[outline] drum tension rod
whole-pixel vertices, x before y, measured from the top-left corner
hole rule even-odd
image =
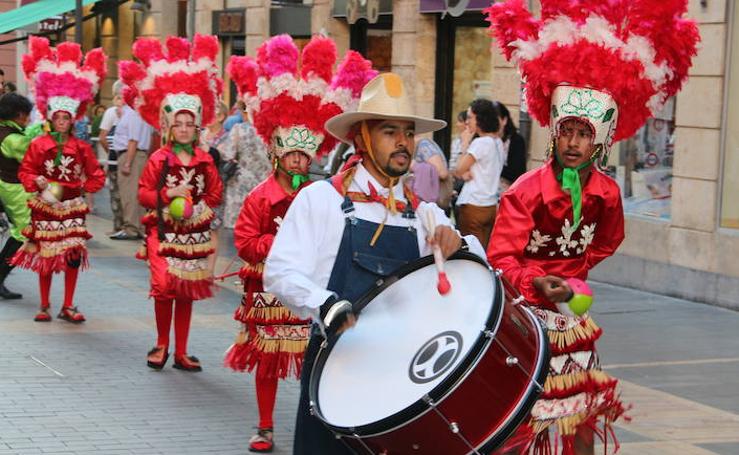
[[[475,455],[482,455],[463,435],[461,431],[457,422],[453,422],[447,419],[445,415],[438,410],[436,404],[432,398],[428,395],[424,395],[422,400],[429,405],[434,412],[444,421],[452,433],[456,435]]]
[[[502,350],[507,354],[506,363],[509,367],[514,365],[518,367],[524,375],[528,377],[532,382],[540,391],[544,391],[544,387],[530,374],[520,364],[517,357],[511,354],[505,346],[497,339],[494,340]]]

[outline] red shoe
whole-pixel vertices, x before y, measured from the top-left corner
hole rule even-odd
[[[163,368],[166,363],[168,359],[169,354],[166,346],[156,346],[147,353],[147,366],[154,369],[159,370]]]
[[[83,314],[78,311],[76,307],[63,307],[60,312],[57,316],[58,319],[62,319],[72,323],[81,323],[86,320]]]
[[[256,435],[255,435],[250,439],[249,450],[251,452],[265,453],[269,453],[274,450],[273,435],[273,431],[270,427],[265,429],[259,429]]]
[[[52,318],[49,312],[49,307],[41,307],[38,313],[34,316],[34,321],[39,322],[49,322],[53,319]]]
[[[185,355],[181,357],[175,357],[173,368],[185,371],[196,372],[203,371],[198,358],[194,356],[189,356]]]

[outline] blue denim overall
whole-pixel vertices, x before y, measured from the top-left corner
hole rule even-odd
[[[336,293],[342,299],[354,302],[372,288],[377,278],[389,276],[401,266],[419,258],[417,234],[412,221],[416,218],[410,203],[402,216],[410,221],[408,226],[385,226],[373,247],[369,244],[379,224],[355,218],[353,202],[345,196],[342,206],[346,221],[340,246],[328,284],[328,289]],[[314,324],[312,336],[305,353],[301,379],[301,392],[295,431],[293,455],[340,455],[353,453],[324,426],[321,421],[310,414],[309,403],[309,385],[311,372],[323,338]]]

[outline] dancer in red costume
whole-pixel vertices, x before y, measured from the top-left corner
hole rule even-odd
[[[149,158],[139,183],[139,202],[150,211],[142,218],[147,232],[144,249],[136,256],[148,260],[151,273],[151,296],[155,301],[155,313],[158,336],[156,346],[148,352],[147,365],[155,369],[163,368],[169,356],[169,338],[174,306],[174,329],[175,335],[174,368],[186,371],[202,371],[199,359],[186,353],[190,327],[193,301],[211,297],[213,281],[207,258],[214,251],[210,234],[210,223],[214,216],[213,208],[221,203],[223,187],[212,157],[198,146],[197,128],[213,121],[215,102],[222,89],[222,81],[217,77],[218,70],[214,62],[218,52],[217,37],[196,35],[191,50],[189,42],[183,38],[169,37],[166,41],[166,55],[157,39],[139,39],[134,43],[133,53],[143,64],[128,61],[120,62],[120,74],[125,85],[124,98],[128,104],[139,110],[143,119],[156,128],[161,128],[165,144]]]
[[[274,173],[252,190],[245,200],[234,230],[235,242],[239,255],[246,263],[241,272],[245,294],[234,318],[244,324],[242,330],[226,354],[225,365],[238,371],[255,371],[256,394],[259,412],[258,432],[250,440],[249,451],[270,453],[273,449],[273,413],[278,381],[289,376],[300,377],[304,353],[310,334],[310,321],[299,318],[277,300],[274,295],[264,292],[262,278],[264,263],[283,217],[299,191],[308,185],[308,169],[310,162],[328,153],[339,142],[325,131],[324,122],[337,114],[355,107],[360,89],[376,72],[371,69],[371,63],[354,52],[349,52],[334,76],[332,70],[336,57],[335,43],[327,38],[315,37],[304,47],[298,68],[299,52],[289,35],[280,35],[269,40],[260,47],[257,60],[247,57],[233,57],[229,69],[231,77],[237,84],[257,131],[268,146],[270,156],[274,163]],[[262,97],[256,90],[257,85],[270,88],[270,95]]]
[[[105,176],[90,146],[73,135],[72,128],[74,120],[83,116],[105,77],[106,58],[101,49],[92,50],[85,56],[84,64],[80,65],[83,56],[78,44],[65,42],[53,49],[46,38],[30,37],[29,42],[30,53],[23,56],[23,69],[31,86],[39,112],[50,122],[50,131],[32,141],[17,174],[27,192],[41,192],[28,202],[31,212],[31,223],[22,231],[28,240],[12,259],[13,264],[33,270],[39,274],[40,294],[40,310],[33,320],[42,322],[51,321],[49,296],[53,273],[65,272],[64,302],[58,318],[74,323],[84,322],[86,317],[72,304],[79,270],[88,266],[86,240],[92,237],[85,227],[85,215],[90,211],[82,194],[99,191],[104,184]]]
[[[612,142],[632,136],[680,88],[697,48],[698,32],[694,22],[681,18],[686,10],[685,2],[664,2],[653,0],[620,0],[605,2],[568,2],[542,0],[542,20],[533,19],[523,0],[508,0],[488,8],[491,29],[505,56],[517,62],[526,82],[526,99],[531,115],[550,128],[549,160],[541,167],[521,176],[503,196],[488,250],[488,259],[524,296],[548,331],[552,359],[543,392],[531,411],[531,416],[500,452],[549,454],[560,451],[564,454],[593,454],[595,433],[606,443],[614,437],[612,425],[625,411],[616,391],[617,381],[601,370],[595,344],[602,332],[587,312],[579,317],[557,303],[568,301],[572,293],[566,278],[586,279],[590,269],[615,252],[624,237],[624,220],[619,189],[615,181],[603,173]],[[555,440],[550,439],[550,428],[555,432]]]

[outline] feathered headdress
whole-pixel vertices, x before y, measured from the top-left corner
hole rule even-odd
[[[313,158],[319,158],[330,151],[337,143],[337,139],[325,132],[325,122],[332,117],[345,111],[355,109],[363,86],[378,73],[371,68],[371,63],[356,52],[350,50],[333,74],[333,67],[337,59],[335,43],[329,38],[316,36],[304,47],[301,58],[298,49],[289,35],[279,35],[263,43],[258,50],[256,59],[249,57],[232,57],[227,70],[243,98],[256,130],[277,158],[290,151],[301,151]]]
[[[52,49],[47,38],[32,36],[29,39],[29,53],[22,56],[22,65],[26,78],[29,82],[39,112],[47,119],[51,119],[55,112],[62,111],[69,113],[73,118],[81,118],[99,90],[100,83],[104,80],[106,72],[106,57],[101,48],[93,49],[86,54],[82,65],[83,57],[79,43],[64,42]]]
[[[652,116],[658,113],[667,99],[678,91],[685,79],[700,38],[696,23],[683,18],[687,8],[687,0],[542,0],[541,20],[535,19],[526,7],[524,0],[508,0],[485,9],[491,24],[490,30],[507,59],[517,63],[525,81],[526,99],[530,113],[544,125],[549,125],[554,135],[563,119],[577,118],[590,124],[595,134],[594,144],[602,147],[606,158],[611,143],[631,136]]]
[[[155,128],[168,129],[177,113],[184,111],[192,113],[198,126],[209,124],[213,121],[216,101],[222,92],[223,82],[218,76],[218,68],[215,63],[219,47],[218,40],[215,36],[195,34],[191,50],[190,42],[183,38],[170,36],[166,40],[166,54],[159,40],[151,38],[138,38],[133,46],[133,54],[141,63],[130,61],[120,61],[119,66],[120,77],[124,84],[123,95],[125,102],[139,112],[144,120]]]

